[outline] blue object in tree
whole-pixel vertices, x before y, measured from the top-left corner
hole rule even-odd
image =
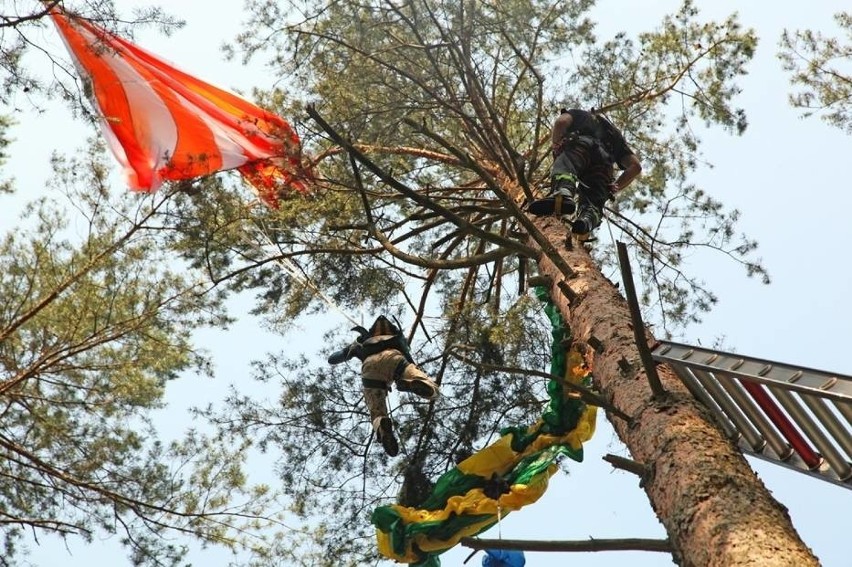
[[[524,567],[525,563],[525,557],[523,551],[515,550],[485,550],[486,555],[483,557],[482,564],[483,567]]]

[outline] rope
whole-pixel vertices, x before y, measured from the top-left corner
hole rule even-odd
[[[276,262],[292,277],[306,286],[329,307],[341,315],[356,327],[361,324],[353,318],[338,305],[333,300],[320,290],[318,286],[302,271],[298,267],[289,257],[277,258]],[[255,231],[262,237],[266,244],[273,247],[277,245],[270,237],[266,231],[256,224],[254,224]]]
[[[354,325],[358,326],[361,324],[347,313],[329,297],[320,290],[304,273],[299,270],[293,261],[289,258],[281,258],[276,261],[295,279],[301,282],[309,288],[322,300],[331,308],[336,311]]]
[[[602,213],[603,218],[606,222],[609,234],[610,234],[611,242],[614,244],[615,240],[612,229],[612,224],[608,216],[609,215],[603,214],[603,210]]]

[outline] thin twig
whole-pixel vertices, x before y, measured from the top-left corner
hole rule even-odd
[[[556,377],[551,374],[539,371],[519,368],[481,363],[475,361],[455,351],[450,351],[449,354],[455,358],[478,369],[486,371],[534,376],[551,379],[557,378],[566,389],[574,391],[578,393],[583,401],[591,405],[602,408],[613,415],[622,419],[628,423],[632,423],[632,419],[628,415],[611,404],[601,396],[588,388],[578,384],[571,382],[562,377]]]

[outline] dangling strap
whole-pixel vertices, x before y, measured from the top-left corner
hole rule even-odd
[[[394,370],[393,376],[393,380],[395,381],[399,380],[403,377],[405,369],[410,363],[410,362],[404,359],[399,362]]]

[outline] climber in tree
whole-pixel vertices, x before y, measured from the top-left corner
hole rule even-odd
[[[428,400],[436,399],[439,394],[438,386],[413,362],[407,341],[397,326],[384,316],[379,316],[369,330],[359,326],[352,328],[360,334],[353,343],[329,356],[328,360],[329,364],[338,364],[356,358],[362,361],[361,373],[365,401],[369,412],[374,433],[386,453],[392,457],[398,455],[399,447],[387,409],[387,395],[393,382],[399,391],[413,393]]]
[[[588,238],[589,233],[601,224],[604,204],[632,182],[641,172],[641,163],[618,129],[602,115],[579,109],[562,109],[552,128],[552,147],[554,160],[551,172],[551,190],[549,195],[530,204],[528,212],[540,216],[550,215],[565,216],[576,215],[572,223],[572,232],[582,239]],[[614,181],[614,169],[616,165],[623,171]]]

